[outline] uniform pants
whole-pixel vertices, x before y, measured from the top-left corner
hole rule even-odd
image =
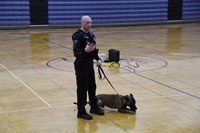
[[[96,89],[95,74],[93,66],[93,59],[76,59],[74,63],[76,75],[77,93],[77,101],[78,111],[80,112],[85,110],[85,107],[87,103],[87,93],[88,93],[90,105],[91,107],[95,107],[95,106],[97,102],[96,93]]]

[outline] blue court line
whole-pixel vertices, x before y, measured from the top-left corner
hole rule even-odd
[[[173,90],[176,90],[177,91],[185,94],[191,96],[195,98],[200,99],[200,97],[196,96],[181,90],[171,86],[165,84],[150,78],[144,76],[137,73],[132,73],[135,74],[143,78],[147,79],[151,81],[159,84],[169,88]]]

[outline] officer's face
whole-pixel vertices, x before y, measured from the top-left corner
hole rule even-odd
[[[91,18],[87,17],[89,18],[85,18],[82,22],[83,23],[81,23],[83,28],[84,28],[85,31],[89,31],[90,30],[92,25],[92,21]]]

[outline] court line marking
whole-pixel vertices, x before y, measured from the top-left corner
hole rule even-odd
[[[123,78],[119,76],[121,78],[125,80],[138,86],[143,88],[144,89],[154,93],[160,96],[157,96],[160,98],[166,98],[182,105],[193,110],[200,112],[200,110],[197,109],[191,106],[187,105],[184,104],[180,102],[173,99],[171,98],[186,96],[188,96],[188,94],[184,93],[182,93],[174,95],[165,95],[167,96],[160,94],[160,92],[154,90],[148,89],[144,87],[141,85],[129,80]],[[137,100],[150,99],[157,99],[157,97],[156,95],[155,97],[151,97],[145,98],[147,97],[143,98],[136,98]]]
[[[38,107],[40,108],[36,108],[22,109],[15,110],[5,111],[1,111],[0,114],[13,113],[22,112],[29,111],[40,110],[49,109],[49,107]],[[180,95],[175,95],[161,96],[149,97],[141,98],[137,98],[137,100],[141,100],[154,99],[160,99],[165,98],[176,97],[187,96],[184,94],[178,94]],[[71,107],[75,107],[77,106],[73,104],[69,104],[67,105],[56,105],[51,107],[51,109],[58,108]]]
[[[186,56],[200,56],[200,54],[190,54],[178,53],[170,53],[173,55]]]
[[[149,46],[135,43],[132,43],[132,44],[137,46],[144,47],[151,49],[157,50],[160,51],[167,51],[164,49],[162,49]]]
[[[23,81],[15,74],[7,68],[7,67],[0,63],[1,68],[2,67],[9,73],[17,80],[31,92],[39,99],[46,105],[50,108],[53,106],[51,105],[46,101],[38,94],[28,85]]]
[[[159,84],[166,87],[179,92],[190,96],[194,98],[200,99],[200,97],[197,96],[189,93],[181,90],[181,89],[174,87],[171,86],[164,83],[158,81],[150,78],[137,73],[134,73],[134,74],[139,76],[143,78],[151,81]]]
[[[23,109],[15,110],[8,111],[4,111],[0,112],[0,114],[13,113],[22,112],[29,111],[40,110],[49,109],[49,107],[40,107],[38,108]],[[59,105],[57,106],[52,106],[51,109],[56,108],[70,107],[75,106],[73,105]]]
[[[186,96],[186,94],[179,94],[175,95],[169,95],[163,96],[165,95],[161,96],[150,97],[142,98],[137,98],[137,100],[143,100],[144,98],[144,100],[148,99],[152,99],[165,98],[177,97]]]
[[[108,120],[114,125],[119,128],[123,131],[127,133],[131,133],[129,130],[119,124],[113,120],[108,116],[105,116],[107,119]]]

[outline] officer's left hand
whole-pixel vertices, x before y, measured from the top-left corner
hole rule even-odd
[[[102,63],[100,59],[97,61],[97,65],[98,67],[101,66],[101,62]]]
[[[85,52],[92,52],[95,48],[97,46],[92,43],[89,43],[89,41],[85,48]]]

